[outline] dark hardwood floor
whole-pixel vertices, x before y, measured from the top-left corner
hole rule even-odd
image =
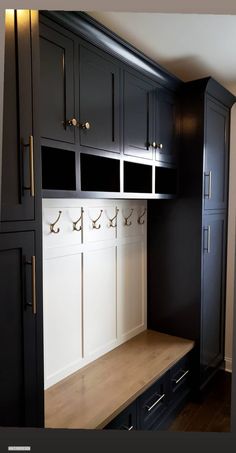
[[[231,374],[223,371],[220,371],[215,377],[214,381],[210,385],[205,394],[201,402],[194,402],[190,401],[183,409],[172,423],[169,429],[171,431],[182,431],[215,432],[230,432],[230,410],[231,388]]]

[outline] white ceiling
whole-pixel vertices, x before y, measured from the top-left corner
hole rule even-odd
[[[183,80],[185,81],[207,76],[212,76],[229,89],[236,94],[236,15],[170,14],[123,12],[95,12],[87,13],[142,51],[147,55]]]

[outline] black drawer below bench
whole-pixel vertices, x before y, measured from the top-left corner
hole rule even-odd
[[[134,430],[160,430],[167,429],[171,422],[184,405],[189,397],[193,386],[193,356],[194,352],[191,351],[179,361],[146,390],[134,401],[107,425],[103,429]]]

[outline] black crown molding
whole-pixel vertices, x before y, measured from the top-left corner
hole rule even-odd
[[[83,38],[114,56],[145,74],[161,85],[172,90],[176,90],[183,82],[175,76],[170,73],[140,51],[117,35],[84,12],[62,11],[41,11],[42,14]]]

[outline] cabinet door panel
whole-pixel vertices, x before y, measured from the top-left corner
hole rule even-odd
[[[40,24],[40,78],[41,82],[40,87],[41,115],[41,137],[49,139],[74,144],[75,142],[75,126],[66,126],[66,121],[75,117],[75,100],[74,77],[74,41],[70,38],[54,30],[49,28],[45,24]]]
[[[119,109],[119,94],[120,73],[118,67],[110,61],[82,46],[80,48],[80,121],[82,124],[86,122],[90,122],[90,129],[84,129],[80,127],[80,142],[81,146],[94,148],[106,151],[120,152],[120,132]]]
[[[32,307],[26,304],[32,304],[32,273],[31,258],[34,254],[34,232],[0,234],[0,271],[1,275],[0,290],[0,324],[1,348],[0,397],[1,404],[0,419],[0,426],[37,426],[37,396],[39,389],[37,379],[36,329],[36,316],[32,311]]]
[[[206,125],[205,148],[204,182],[204,205],[205,209],[224,209],[227,205],[228,152],[228,140],[229,118],[229,113],[226,108],[208,98],[207,100],[206,113]]]
[[[30,15],[30,11],[24,11],[24,14],[9,9],[6,13],[5,55],[4,92],[3,133],[2,183],[2,221],[34,220],[34,198],[30,192],[29,147],[29,136],[33,134],[32,117],[32,89],[31,56]]]
[[[163,162],[172,162],[176,160],[176,145],[177,147],[176,138],[176,106],[174,96],[170,93],[164,90],[157,90],[156,113],[156,119],[155,123],[156,129],[156,139],[155,139],[157,146],[155,156],[156,160]]]
[[[203,277],[202,322],[201,351],[201,364],[203,373],[209,372],[223,360],[223,321],[224,305],[225,257],[225,218],[223,214],[210,215],[205,216],[203,230]]]
[[[152,86],[142,79],[125,72],[124,79],[124,154],[148,159],[152,159],[153,151],[151,144],[154,138],[153,131],[154,126],[153,103],[153,99],[154,95]]]

